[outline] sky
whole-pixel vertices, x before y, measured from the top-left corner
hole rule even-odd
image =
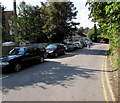
[[[88,9],[88,7],[85,7],[86,0],[69,0],[75,4],[73,5],[77,8],[78,14],[77,15],[77,19],[73,21],[78,22],[81,24],[77,27],[81,27],[82,26],[84,28],[88,27],[91,28],[94,26],[94,23],[90,21],[92,20],[88,19],[88,15],[90,12]],[[15,0],[0,0],[2,6],[3,4],[6,8],[6,10],[13,10],[13,1]],[[40,1],[44,1],[43,2],[47,0],[24,0],[27,4],[36,5],[40,5]],[[22,0],[16,0],[17,6],[18,6],[21,1],[24,1]]]

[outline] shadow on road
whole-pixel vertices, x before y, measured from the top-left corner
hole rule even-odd
[[[107,56],[108,54],[107,55],[108,50],[104,50],[92,49],[85,48],[83,49],[79,49],[75,51],[67,53],[68,54],[58,57],[58,59],[60,59],[70,57],[76,56],[79,55],[96,55],[103,56]]]
[[[2,80],[3,94],[8,93],[10,89],[19,90],[23,87],[30,86],[34,87],[35,86],[39,87],[43,89],[47,89],[47,88],[41,85],[38,86],[37,84],[39,83],[43,83],[47,85],[60,85],[65,87],[66,88],[70,86],[72,86],[72,84],[65,84],[65,82],[69,82],[75,79],[77,77],[75,76],[88,79],[98,79],[95,77],[95,73],[98,72],[102,71],[100,70],[90,69],[77,67],[65,65],[66,64],[62,64],[59,62],[53,62],[55,61],[47,62],[46,60],[46,63],[35,65],[29,68],[17,73],[10,74],[10,77],[6,79]]]
[[[61,62],[49,61],[51,62],[47,61],[45,63],[34,65],[30,67],[27,69],[20,71],[22,72],[15,73],[11,73],[9,77],[10,78],[5,79],[2,81],[3,93],[8,93],[10,89],[19,90],[23,87],[28,86],[37,86],[43,89],[47,89],[47,88],[43,86],[37,85],[39,83],[43,83],[47,85],[57,85],[64,86],[66,89],[69,86],[73,86],[71,85],[65,84],[65,82],[69,82],[73,80],[77,77],[89,79],[97,79],[97,77],[95,77],[95,73],[100,72],[101,72],[101,70],[97,70],[94,68],[95,69],[89,68],[81,68],[76,66],[72,66],[64,64],[61,64]],[[77,50],[69,53],[65,55],[59,57],[54,59],[59,59],[76,56],[79,55],[95,55],[106,56],[107,54],[107,50],[103,50],[93,49],[94,48],[90,49],[85,48],[83,49]],[[104,70],[103,72],[105,72]]]

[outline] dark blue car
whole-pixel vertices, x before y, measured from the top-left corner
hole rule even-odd
[[[42,46],[31,46],[27,47],[16,47],[11,50],[8,55],[8,56],[0,58],[0,66],[2,70],[2,72],[13,71],[13,70],[17,72],[21,70],[23,67],[23,66],[31,63],[35,61],[36,60],[41,61],[39,62],[44,62],[44,60],[47,56],[46,53],[46,49]]]
[[[46,49],[48,56],[49,57],[58,57],[60,55],[65,54],[66,50],[65,52],[65,48],[63,44],[59,43],[56,43],[48,45]]]

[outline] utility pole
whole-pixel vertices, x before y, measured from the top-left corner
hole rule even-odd
[[[0,46],[2,43],[2,7],[0,2]]]
[[[14,12],[14,32],[15,36],[14,39],[17,44],[17,42],[18,31],[17,28],[17,17],[16,4],[16,0],[14,0],[13,4]]]
[[[2,11],[1,2],[0,5],[0,57],[2,57]],[[1,69],[1,68],[0,67],[0,69]]]

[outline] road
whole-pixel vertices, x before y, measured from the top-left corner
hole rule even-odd
[[[102,73],[105,72],[102,68],[102,64],[103,64],[106,57],[107,51],[107,44],[101,44],[97,43],[99,44],[94,44],[91,48],[91,49],[86,48],[67,53],[66,55],[61,56],[57,58],[47,59],[44,63],[33,65],[17,73],[4,74],[1,79],[2,79],[2,91],[3,89],[2,97],[3,101],[105,101],[105,92],[102,80],[104,80],[104,76],[102,79]],[[111,102],[111,97],[110,99],[108,95],[108,100],[110,100]]]

